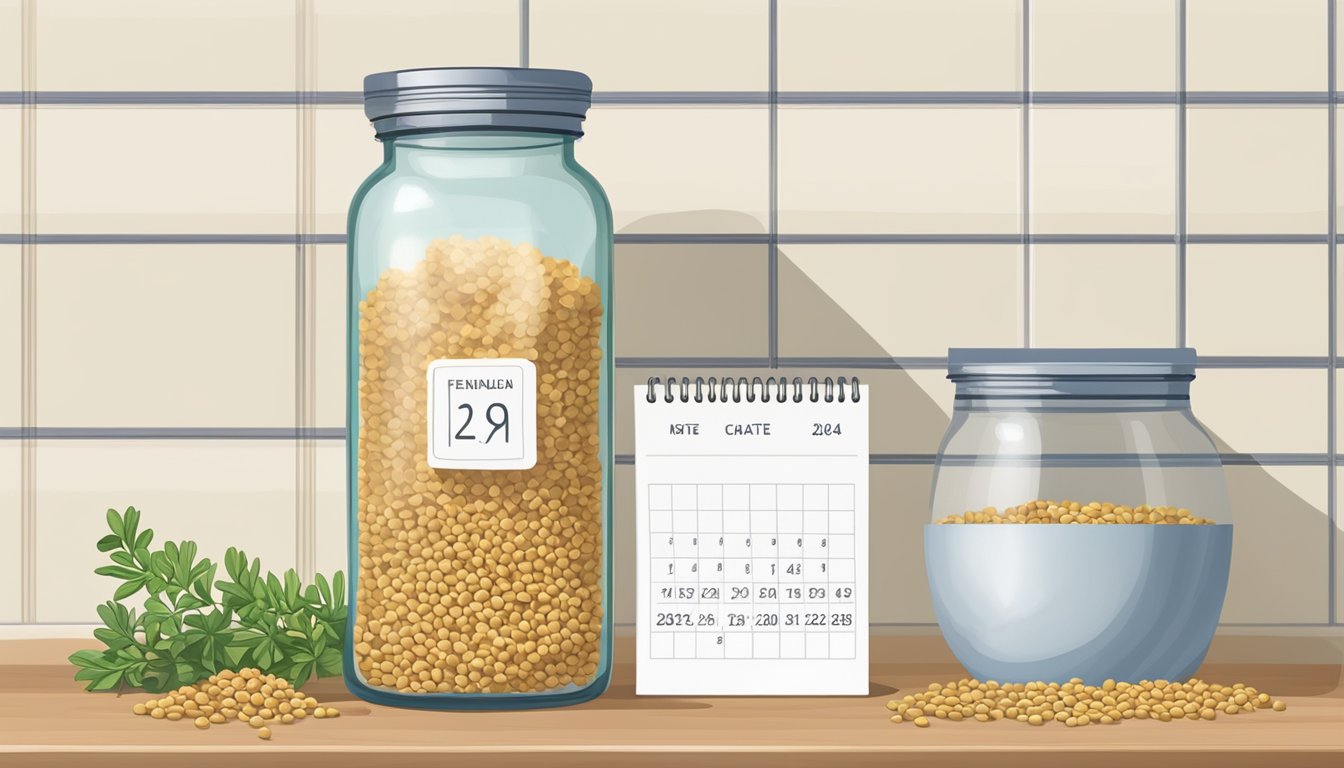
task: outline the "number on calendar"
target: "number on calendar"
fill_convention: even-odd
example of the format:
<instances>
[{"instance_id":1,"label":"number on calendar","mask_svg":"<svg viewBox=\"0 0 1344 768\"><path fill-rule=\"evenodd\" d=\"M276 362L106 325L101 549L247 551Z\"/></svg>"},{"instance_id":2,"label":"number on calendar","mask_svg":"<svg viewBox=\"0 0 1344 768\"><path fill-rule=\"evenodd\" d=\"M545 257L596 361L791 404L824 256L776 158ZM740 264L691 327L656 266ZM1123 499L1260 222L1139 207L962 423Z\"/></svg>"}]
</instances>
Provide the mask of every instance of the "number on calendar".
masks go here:
<instances>
[{"instance_id":1,"label":"number on calendar","mask_svg":"<svg viewBox=\"0 0 1344 768\"><path fill-rule=\"evenodd\" d=\"M777 599L777 591L775 587L761 587L759 591L759 599Z\"/></svg>"},{"instance_id":2,"label":"number on calendar","mask_svg":"<svg viewBox=\"0 0 1344 768\"><path fill-rule=\"evenodd\" d=\"M711 613L702 613L698 615L697 626L714 626L716 622L716 616Z\"/></svg>"},{"instance_id":3,"label":"number on calendar","mask_svg":"<svg viewBox=\"0 0 1344 768\"><path fill-rule=\"evenodd\" d=\"M800 617L799 614L785 614L784 621L784 626L799 626Z\"/></svg>"},{"instance_id":4,"label":"number on calendar","mask_svg":"<svg viewBox=\"0 0 1344 768\"><path fill-rule=\"evenodd\" d=\"M852 597L854 591L849 587L840 587L836 589L835 596L841 599L848 599Z\"/></svg>"},{"instance_id":5,"label":"number on calendar","mask_svg":"<svg viewBox=\"0 0 1344 768\"><path fill-rule=\"evenodd\" d=\"M827 622L827 616L823 613L807 613L804 618L804 626L826 626Z\"/></svg>"},{"instance_id":6,"label":"number on calendar","mask_svg":"<svg viewBox=\"0 0 1344 768\"><path fill-rule=\"evenodd\" d=\"M708 600L719 600L719 587L704 587L701 591L701 599Z\"/></svg>"},{"instance_id":7,"label":"number on calendar","mask_svg":"<svg viewBox=\"0 0 1344 768\"><path fill-rule=\"evenodd\" d=\"M778 625L778 614L759 614L755 616L755 626L762 627L772 627Z\"/></svg>"},{"instance_id":8,"label":"number on calendar","mask_svg":"<svg viewBox=\"0 0 1344 768\"><path fill-rule=\"evenodd\" d=\"M808 599L824 599L826 595L826 590L822 587L810 587L808 590Z\"/></svg>"},{"instance_id":9,"label":"number on calendar","mask_svg":"<svg viewBox=\"0 0 1344 768\"><path fill-rule=\"evenodd\" d=\"M750 589L747 587L733 587L732 586L730 600L748 599L750 595Z\"/></svg>"},{"instance_id":10,"label":"number on calendar","mask_svg":"<svg viewBox=\"0 0 1344 768\"><path fill-rule=\"evenodd\" d=\"M845 613L847 614L832 614L831 617L830 622L832 626L852 626L853 622L853 618L852 614Z\"/></svg>"},{"instance_id":11,"label":"number on calendar","mask_svg":"<svg viewBox=\"0 0 1344 768\"><path fill-rule=\"evenodd\" d=\"M691 587L679 587L676 591L676 598L685 600L694 599L695 593L695 588Z\"/></svg>"},{"instance_id":12,"label":"number on calendar","mask_svg":"<svg viewBox=\"0 0 1344 768\"><path fill-rule=\"evenodd\" d=\"M692 616L688 613L658 613L656 619L656 626L692 626Z\"/></svg>"},{"instance_id":13,"label":"number on calendar","mask_svg":"<svg viewBox=\"0 0 1344 768\"><path fill-rule=\"evenodd\" d=\"M792 588L792 587L785 590L787 599L801 599L801 588Z\"/></svg>"},{"instance_id":14,"label":"number on calendar","mask_svg":"<svg viewBox=\"0 0 1344 768\"><path fill-rule=\"evenodd\" d=\"M801 575L802 567L800 563L790 563L784 572L789 575Z\"/></svg>"},{"instance_id":15,"label":"number on calendar","mask_svg":"<svg viewBox=\"0 0 1344 768\"><path fill-rule=\"evenodd\" d=\"M745 614L733 613L727 614L728 622L728 626L733 627L741 627L745 626L746 622Z\"/></svg>"}]
</instances>

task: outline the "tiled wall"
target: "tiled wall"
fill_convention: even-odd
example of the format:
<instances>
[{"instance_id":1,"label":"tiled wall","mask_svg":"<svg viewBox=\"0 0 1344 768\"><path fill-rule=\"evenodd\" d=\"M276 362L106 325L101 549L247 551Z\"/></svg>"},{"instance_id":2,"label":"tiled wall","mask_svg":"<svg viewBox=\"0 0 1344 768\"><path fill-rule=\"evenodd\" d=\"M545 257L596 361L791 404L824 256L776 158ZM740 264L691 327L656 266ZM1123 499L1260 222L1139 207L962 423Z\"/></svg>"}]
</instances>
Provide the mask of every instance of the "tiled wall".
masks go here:
<instances>
[{"instance_id":1,"label":"tiled wall","mask_svg":"<svg viewBox=\"0 0 1344 768\"><path fill-rule=\"evenodd\" d=\"M633 574L631 386L647 377L714 367L717 373L856 373L873 386L874 622L929 626L919 543L935 450L952 405L942 359L948 346L1195 345L1202 353L1194 407L1225 451L1238 519L1236 571L1223 619L1285 633L1344 620L1344 572L1334 561L1344 536L1336 526L1337 33L1335 0L382 0L230 0L0 0L0 625L86 623L110 586L92 573L105 507L136 505L161 534L199 539L210 554L243 542L270 567L330 570L343 566L343 228L349 196L381 156L358 103L361 75L388 68L469 64L573 67L590 73L598 91L578 155L610 191L617 226L618 568ZM633 619L633 590L618 590L618 622Z\"/></svg>"}]
</instances>

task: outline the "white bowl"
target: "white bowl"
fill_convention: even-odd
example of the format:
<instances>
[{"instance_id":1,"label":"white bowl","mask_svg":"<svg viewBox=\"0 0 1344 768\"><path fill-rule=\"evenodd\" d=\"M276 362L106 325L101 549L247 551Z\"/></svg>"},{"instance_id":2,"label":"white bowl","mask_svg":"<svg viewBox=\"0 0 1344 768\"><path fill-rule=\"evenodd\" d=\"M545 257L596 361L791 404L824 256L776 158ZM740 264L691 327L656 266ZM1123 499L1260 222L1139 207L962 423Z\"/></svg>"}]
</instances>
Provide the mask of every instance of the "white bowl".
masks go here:
<instances>
[{"instance_id":1,"label":"white bowl","mask_svg":"<svg viewBox=\"0 0 1344 768\"><path fill-rule=\"evenodd\" d=\"M925 529L925 560L931 595L941 631L956 657L976 679L1002 682L1063 682L1076 677L1094 686L1106 681L1185 680L1192 676L1205 656L1218 621L1227 586L1232 542L1232 525L929 524Z\"/></svg>"}]
</instances>

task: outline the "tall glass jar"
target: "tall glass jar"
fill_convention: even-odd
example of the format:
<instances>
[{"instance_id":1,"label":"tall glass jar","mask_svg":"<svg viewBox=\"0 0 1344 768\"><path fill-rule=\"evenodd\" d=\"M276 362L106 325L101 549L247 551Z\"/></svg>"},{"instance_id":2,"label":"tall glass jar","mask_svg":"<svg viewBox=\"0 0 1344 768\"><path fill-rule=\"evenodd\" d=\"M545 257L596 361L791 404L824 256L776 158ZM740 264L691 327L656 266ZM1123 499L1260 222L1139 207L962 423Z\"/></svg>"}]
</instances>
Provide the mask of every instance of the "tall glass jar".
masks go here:
<instances>
[{"instance_id":1,"label":"tall glass jar","mask_svg":"<svg viewBox=\"0 0 1344 768\"><path fill-rule=\"evenodd\" d=\"M949 378L957 385L954 414L936 459L931 522L925 530L925 560L935 611L948 646L975 677L1003 682L1128 680L1188 678L1202 660L1216 628L1228 580L1232 538L1227 491L1219 453L1191 410L1189 391L1197 360L1193 349L955 349L949 351Z\"/></svg>"},{"instance_id":2,"label":"tall glass jar","mask_svg":"<svg viewBox=\"0 0 1344 768\"><path fill-rule=\"evenodd\" d=\"M356 695L377 703L437 709L522 708L569 704L591 699L606 689L611 666L610 527L612 457L611 213L601 186L574 159L574 145L591 99L591 81L580 73L555 70L448 68L379 73L365 79L365 110L384 149L384 160L355 194L349 216L348 388L350 570L354 577L345 663L345 682Z\"/></svg>"}]
</instances>

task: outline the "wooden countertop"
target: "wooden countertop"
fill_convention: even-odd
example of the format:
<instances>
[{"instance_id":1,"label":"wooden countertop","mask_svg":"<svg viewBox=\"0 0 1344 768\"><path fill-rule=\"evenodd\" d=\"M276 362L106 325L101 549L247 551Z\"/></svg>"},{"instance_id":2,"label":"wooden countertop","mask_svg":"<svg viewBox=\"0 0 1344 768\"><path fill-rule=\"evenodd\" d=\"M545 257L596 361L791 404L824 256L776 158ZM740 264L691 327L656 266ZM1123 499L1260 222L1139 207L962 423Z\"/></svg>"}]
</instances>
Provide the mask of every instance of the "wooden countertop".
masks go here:
<instances>
[{"instance_id":1,"label":"wooden countertop","mask_svg":"<svg viewBox=\"0 0 1344 768\"><path fill-rule=\"evenodd\" d=\"M1199 674L1207 680L1248 683L1288 702L1288 710L1194 722L1126 721L1120 725L1069 729L1053 724L1039 729L1012 722L935 721L929 729L890 724L884 704L897 689L912 691L964 675L937 638L876 637L873 644L872 691L866 698L690 698L636 697L633 692L632 640L618 638L615 676L610 691L591 703L566 709L503 713L448 713L384 708L354 699L337 678L305 685L306 691L341 708L342 718L276 727L273 741L263 743L251 729L235 724L199 731L190 724L135 717L128 710L140 696L83 693L64 657L90 642L65 640L0 640L0 764L7 766L224 766L390 766L394 768L428 765L498 766L527 763L544 768L635 764L645 768L694 764L698 766L907 765L1085 766L1178 764L1188 766L1282 765L1287 766L1344 766L1344 691L1339 664L1208 664Z\"/></svg>"}]
</instances>

